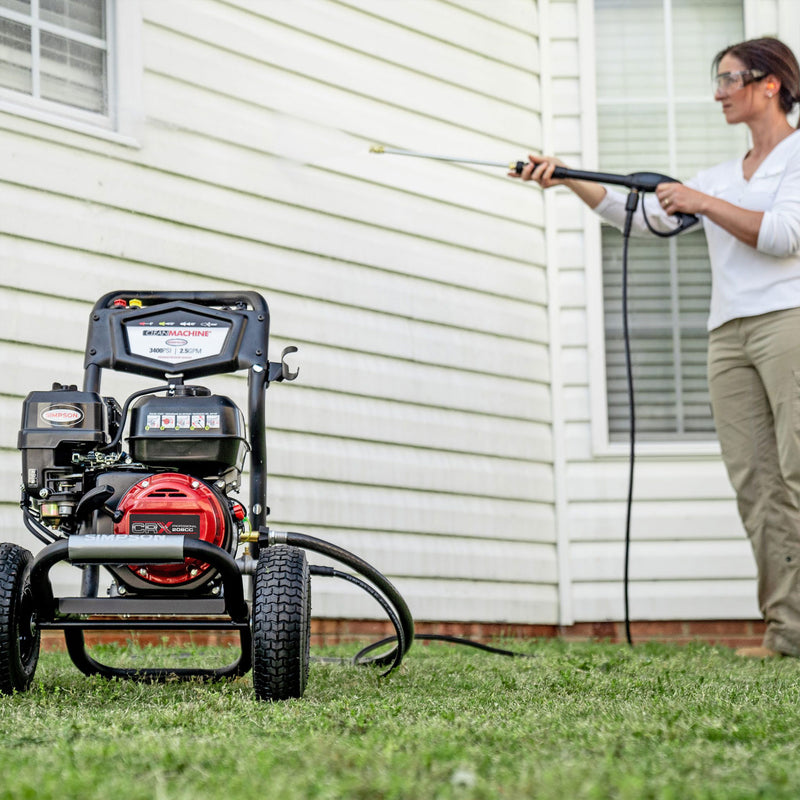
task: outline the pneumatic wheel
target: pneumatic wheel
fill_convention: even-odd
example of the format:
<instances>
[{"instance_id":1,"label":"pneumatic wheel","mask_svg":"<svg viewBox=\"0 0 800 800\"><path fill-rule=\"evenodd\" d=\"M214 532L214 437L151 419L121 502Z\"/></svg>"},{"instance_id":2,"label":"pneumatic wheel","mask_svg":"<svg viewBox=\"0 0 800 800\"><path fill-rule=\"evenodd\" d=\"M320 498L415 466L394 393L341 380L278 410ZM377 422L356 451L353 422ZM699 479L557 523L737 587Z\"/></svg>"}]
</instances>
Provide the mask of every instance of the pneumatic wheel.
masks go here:
<instances>
[{"instance_id":1,"label":"pneumatic wheel","mask_svg":"<svg viewBox=\"0 0 800 800\"><path fill-rule=\"evenodd\" d=\"M261 549L257 564L253 588L252 633L253 661L253 684L257 699L274 701L302 697L307 683L309 663L310 627L310 574L304 550L290 546L274 545Z\"/></svg>"},{"instance_id":2,"label":"pneumatic wheel","mask_svg":"<svg viewBox=\"0 0 800 800\"><path fill-rule=\"evenodd\" d=\"M38 662L41 633L37 626L33 598L29 580L29 566L33 556L29 551L13 544L3 543L0 547L0 694L11 694L15 691L22 692L30 687Z\"/></svg>"}]
</instances>

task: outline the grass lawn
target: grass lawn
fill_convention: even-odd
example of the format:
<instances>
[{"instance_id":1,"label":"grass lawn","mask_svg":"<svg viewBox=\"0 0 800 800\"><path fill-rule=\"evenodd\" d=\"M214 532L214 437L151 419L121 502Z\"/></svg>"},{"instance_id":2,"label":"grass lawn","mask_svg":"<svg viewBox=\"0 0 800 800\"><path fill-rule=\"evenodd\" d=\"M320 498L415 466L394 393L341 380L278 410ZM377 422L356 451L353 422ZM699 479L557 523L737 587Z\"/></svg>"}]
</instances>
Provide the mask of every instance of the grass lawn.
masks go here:
<instances>
[{"instance_id":1,"label":"grass lawn","mask_svg":"<svg viewBox=\"0 0 800 800\"><path fill-rule=\"evenodd\" d=\"M800 794L800 661L741 662L728 650L703 646L568 644L558 641L533 641L509 645L536 655L531 659L511 659L447 645L413 646L400 672L381 680L373 669L313 663L305 698L275 705L255 702L249 677L221 684L177 683L155 686L82 677L64 654L43 653L32 692L0 700L0 798L100 798L104 800L242 798L620 798L797 798ZM114 653L120 660L143 664L152 657L151 651L127 650ZM199 653L171 652L178 661Z\"/></svg>"}]
</instances>

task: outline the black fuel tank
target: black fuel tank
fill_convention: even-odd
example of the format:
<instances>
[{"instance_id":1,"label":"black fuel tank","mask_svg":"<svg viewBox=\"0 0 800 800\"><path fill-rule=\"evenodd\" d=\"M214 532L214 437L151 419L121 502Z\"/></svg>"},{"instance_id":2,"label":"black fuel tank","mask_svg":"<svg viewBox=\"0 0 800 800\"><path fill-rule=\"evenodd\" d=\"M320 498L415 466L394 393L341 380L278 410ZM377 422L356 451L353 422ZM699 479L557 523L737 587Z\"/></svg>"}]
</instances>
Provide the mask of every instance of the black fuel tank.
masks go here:
<instances>
[{"instance_id":1,"label":"black fuel tank","mask_svg":"<svg viewBox=\"0 0 800 800\"><path fill-rule=\"evenodd\" d=\"M197 396L149 397L140 400L131 408L129 446L133 459L145 465L170 467L202 477L220 474L233 467L241 471L247 447L243 414L228 397L206 394Z\"/></svg>"}]
</instances>

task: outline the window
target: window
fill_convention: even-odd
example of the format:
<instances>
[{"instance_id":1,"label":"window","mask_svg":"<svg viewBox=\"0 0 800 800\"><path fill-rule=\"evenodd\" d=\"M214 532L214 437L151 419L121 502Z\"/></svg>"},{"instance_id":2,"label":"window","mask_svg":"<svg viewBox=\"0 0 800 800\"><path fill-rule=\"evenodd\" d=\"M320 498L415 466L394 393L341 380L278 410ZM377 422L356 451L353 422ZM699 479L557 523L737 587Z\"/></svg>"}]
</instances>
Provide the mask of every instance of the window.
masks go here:
<instances>
[{"instance_id":1,"label":"window","mask_svg":"<svg viewBox=\"0 0 800 800\"><path fill-rule=\"evenodd\" d=\"M608 172L658 171L684 181L699 170L746 151L746 129L725 124L710 88L711 60L720 49L745 37L741 0L595 0L599 168ZM646 440L709 439L714 435L706 382L706 323L710 294L710 274L703 232L698 230L669 240L633 238L629 251L629 312L638 438ZM608 424L610 441L628 439L628 413L621 310L621 233L603 224L602 237Z\"/></svg>"},{"instance_id":2,"label":"window","mask_svg":"<svg viewBox=\"0 0 800 800\"><path fill-rule=\"evenodd\" d=\"M3 99L25 103L29 106L96 124L111 124L112 109L110 99L112 60L110 52L109 22L110 0L0 0L0 89Z\"/></svg>"}]
</instances>

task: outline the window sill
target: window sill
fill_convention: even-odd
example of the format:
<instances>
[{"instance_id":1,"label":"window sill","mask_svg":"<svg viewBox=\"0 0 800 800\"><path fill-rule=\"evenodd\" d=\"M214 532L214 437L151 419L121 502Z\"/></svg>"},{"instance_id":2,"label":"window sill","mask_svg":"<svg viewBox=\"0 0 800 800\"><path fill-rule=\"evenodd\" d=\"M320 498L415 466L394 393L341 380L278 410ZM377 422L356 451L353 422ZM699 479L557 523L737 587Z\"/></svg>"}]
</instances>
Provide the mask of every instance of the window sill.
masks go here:
<instances>
[{"instance_id":1,"label":"window sill","mask_svg":"<svg viewBox=\"0 0 800 800\"><path fill-rule=\"evenodd\" d=\"M721 457L721 452L719 444L716 440L690 441L636 441L635 446L635 453L637 458L666 459L717 459ZM600 446L596 446L593 450L594 456L598 458L621 459L629 457L630 447L629 442L614 442Z\"/></svg>"},{"instance_id":2,"label":"window sill","mask_svg":"<svg viewBox=\"0 0 800 800\"><path fill-rule=\"evenodd\" d=\"M5 96L0 96L0 112L5 113L101 139L125 146L138 149L142 146L136 137L117 131L103 125L104 117L96 122L71 117L61 112L32 104L26 105L24 100L9 99Z\"/></svg>"}]
</instances>

